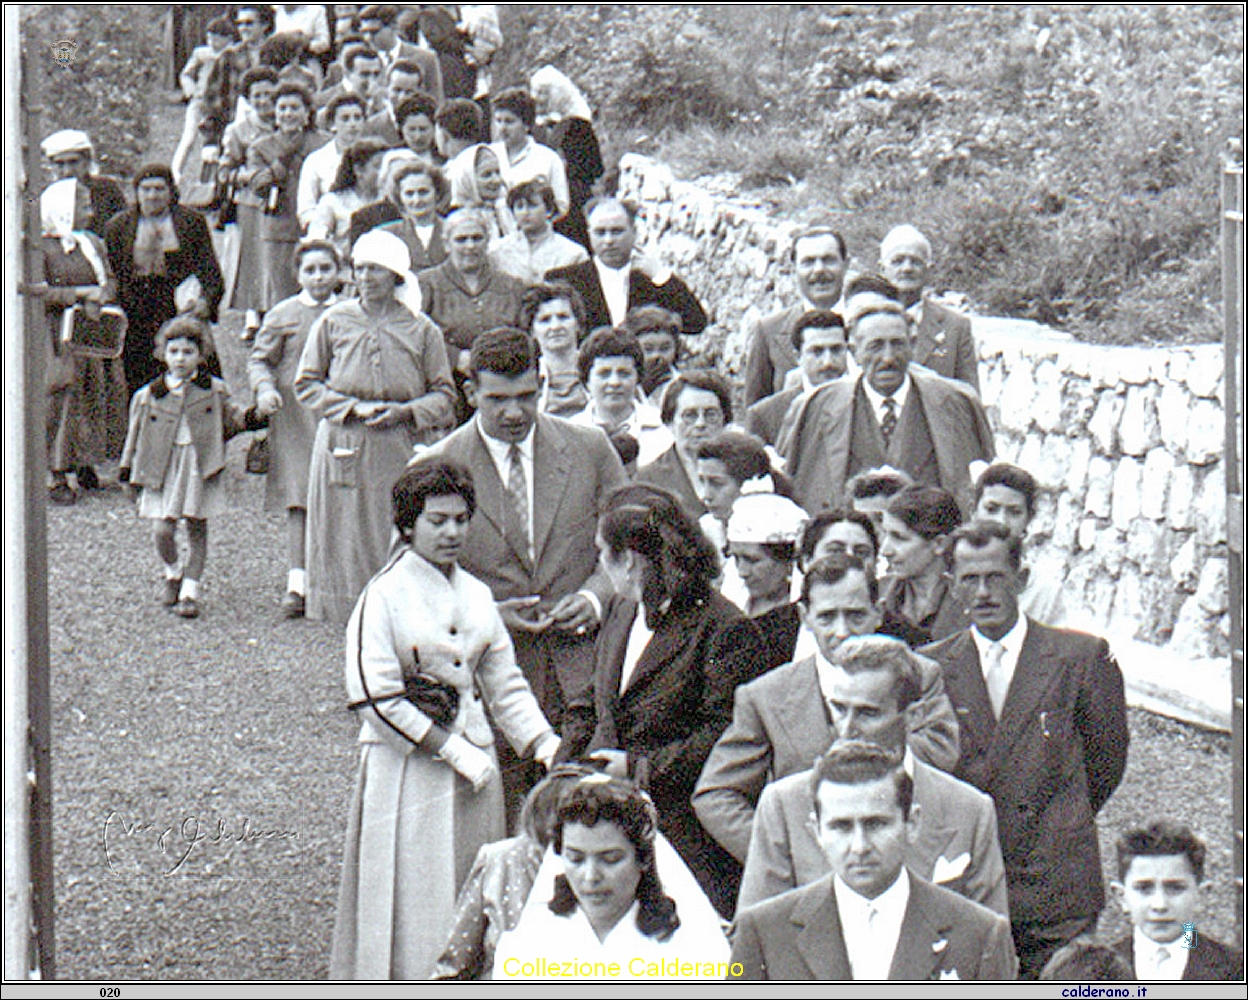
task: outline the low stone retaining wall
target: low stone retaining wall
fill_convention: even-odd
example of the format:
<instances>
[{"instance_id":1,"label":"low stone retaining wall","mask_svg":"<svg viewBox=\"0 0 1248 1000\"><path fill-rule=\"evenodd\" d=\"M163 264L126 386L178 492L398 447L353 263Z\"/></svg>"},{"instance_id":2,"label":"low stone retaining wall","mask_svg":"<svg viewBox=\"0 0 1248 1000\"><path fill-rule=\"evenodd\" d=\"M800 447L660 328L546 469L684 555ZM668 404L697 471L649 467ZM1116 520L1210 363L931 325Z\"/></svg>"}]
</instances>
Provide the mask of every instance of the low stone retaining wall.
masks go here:
<instances>
[{"instance_id":1,"label":"low stone retaining wall","mask_svg":"<svg viewBox=\"0 0 1248 1000\"><path fill-rule=\"evenodd\" d=\"M1224 470L1223 353L1219 345L1169 348L1099 347L1029 322L974 317L983 399L996 434L998 456L1030 470L1044 487L1027 554L1033 572L1063 576L1070 624L1111 636L1138 704L1170 705L1173 714L1209 725L1229 726L1229 632ZM665 166L632 154L621 159L621 192L640 205L640 236L702 296L713 323L694 353L735 374L744 354L743 328L752 316L767 313L794 295L790 254L793 225L772 220L761 208L737 203L675 179ZM851 248L852 263L869 267L875 248Z\"/></svg>"}]
</instances>

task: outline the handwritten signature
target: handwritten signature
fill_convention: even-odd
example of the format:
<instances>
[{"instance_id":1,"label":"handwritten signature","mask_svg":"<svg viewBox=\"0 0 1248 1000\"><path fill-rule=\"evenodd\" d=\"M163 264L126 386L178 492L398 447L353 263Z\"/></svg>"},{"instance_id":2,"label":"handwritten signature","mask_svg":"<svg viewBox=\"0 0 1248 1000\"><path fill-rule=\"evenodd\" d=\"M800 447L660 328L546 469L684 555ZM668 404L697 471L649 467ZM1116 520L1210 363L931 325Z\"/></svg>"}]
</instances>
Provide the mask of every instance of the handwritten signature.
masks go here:
<instances>
[{"instance_id":1,"label":"handwritten signature","mask_svg":"<svg viewBox=\"0 0 1248 1000\"><path fill-rule=\"evenodd\" d=\"M170 825L141 820L132 820L117 810L113 810L104 818L103 843L106 860L110 874L121 878L128 874L125 867L143 869L137 861L123 862L125 842L138 838L157 848L164 861L159 866L161 875L169 877L181 873L194 853L219 846L298 840L298 831L279 829L266 829L256 826L245 816L236 827L220 817L212 824L192 815Z\"/></svg>"}]
</instances>

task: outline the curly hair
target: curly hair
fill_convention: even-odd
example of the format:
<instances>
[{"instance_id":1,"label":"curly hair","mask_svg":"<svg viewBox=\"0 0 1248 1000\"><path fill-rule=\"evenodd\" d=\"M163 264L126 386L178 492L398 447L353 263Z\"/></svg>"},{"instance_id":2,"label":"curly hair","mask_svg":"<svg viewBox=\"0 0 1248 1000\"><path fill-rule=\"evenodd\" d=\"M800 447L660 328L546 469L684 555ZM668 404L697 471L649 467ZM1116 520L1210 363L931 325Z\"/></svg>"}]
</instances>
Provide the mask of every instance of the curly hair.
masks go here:
<instances>
[{"instance_id":1,"label":"curly hair","mask_svg":"<svg viewBox=\"0 0 1248 1000\"><path fill-rule=\"evenodd\" d=\"M531 332L534 318L540 306L549 301L566 300L569 304L578 325L578 340L584 335L586 328L586 314L583 301L578 291L566 282L557 280L552 282L530 286L525 292L522 298L518 326Z\"/></svg>"},{"instance_id":2,"label":"curly hair","mask_svg":"<svg viewBox=\"0 0 1248 1000\"><path fill-rule=\"evenodd\" d=\"M430 458L418 461L403 472L392 489L392 507L393 521L400 534L406 537L414 528L417 519L424 510L426 501L431 497L454 495L463 498L470 518L476 510L475 490L471 473L466 467L450 461Z\"/></svg>"},{"instance_id":3,"label":"curly hair","mask_svg":"<svg viewBox=\"0 0 1248 1000\"><path fill-rule=\"evenodd\" d=\"M592 774L582 779L562 796L556 814L553 841L556 852L562 854L564 828L571 823L591 827L601 822L615 825L632 845L640 872L636 893L637 906L636 927L643 934L661 941L667 941L680 925L675 902L663 892L656 865L654 844L657 827L657 813L648 796L629 780ZM555 914L566 917L579 904L566 874L556 877L554 895L548 905Z\"/></svg>"}]
</instances>

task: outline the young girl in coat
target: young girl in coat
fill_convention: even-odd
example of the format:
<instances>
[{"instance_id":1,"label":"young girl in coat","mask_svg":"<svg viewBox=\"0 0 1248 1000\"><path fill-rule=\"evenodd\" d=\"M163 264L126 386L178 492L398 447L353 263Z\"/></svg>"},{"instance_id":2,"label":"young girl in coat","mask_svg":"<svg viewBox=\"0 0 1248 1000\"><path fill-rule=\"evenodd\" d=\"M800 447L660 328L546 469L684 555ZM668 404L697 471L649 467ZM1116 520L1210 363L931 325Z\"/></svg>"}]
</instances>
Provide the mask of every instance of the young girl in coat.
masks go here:
<instances>
[{"instance_id":1,"label":"young girl in coat","mask_svg":"<svg viewBox=\"0 0 1248 1000\"><path fill-rule=\"evenodd\" d=\"M165 583L162 603L184 618L198 617L199 585L207 555L207 519L225 511L224 480L226 441L240 431L261 429L268 421L231 402L226 384L203 368L211 341L208 324L192 316L182 315L166 322L156 335L155 352L167 371L139 389L131 401L129 427L121 462L121 480L141 489L138 514L154 520L156 548L164 566ZM185 565L180 565L175 530L179 519L186 520L189 551Z\"/></svg>"},{"instance_id":2,"label":"young girl in coat","mask_svg":"<svg viewBox=\"0 0 1248 1000\"><path fill-rule=\"evenodd\" d=\"M308 332L326 309L337 301L336 290L340 280L340 260L334 244L324 240L306 240L297 247L293 266L302 292L277 304L267 315L254 341L249 362L249 374L259 416L270 417L269 443L270 454L265 503L266 510L286 510L288 531L287 548L289 566L286 595L281 605L285 618L303 618L305 607L305 537L309 470L318 417L295 398L293 385Z\"/></svg>"}]
</instances>

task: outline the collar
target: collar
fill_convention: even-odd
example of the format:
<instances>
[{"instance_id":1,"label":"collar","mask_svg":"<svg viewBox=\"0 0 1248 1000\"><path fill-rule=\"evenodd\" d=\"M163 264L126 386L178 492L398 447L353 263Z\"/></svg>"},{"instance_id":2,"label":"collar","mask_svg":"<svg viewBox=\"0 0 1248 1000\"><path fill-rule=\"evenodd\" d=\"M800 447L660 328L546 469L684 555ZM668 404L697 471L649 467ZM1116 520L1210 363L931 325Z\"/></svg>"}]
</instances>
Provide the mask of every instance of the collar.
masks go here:
<instances>
[{"instance_id":1,"label":"collar","mask_svg":"<svg viewBox=\"0 0 1248 1000\"><path fill-rule=\"evenodd\" d=\"M166 381L165 374L157 375L148 385L151 395L156 398L162 398L166 396L172 391ZM212 377L209 372L201 368L193 378L182 383L183 386L190 385L203 390L210 390L212 386Z\"/></svg>"},{"instance_id":2,"label":"collar","mask_svg":"<svg viewBox=\"0 0 1248 1000\"><path fill-rule=\"evenodd\" d=\"M860 379L860 383L874 411L879 414L883 406L885 399L892 399L896 404L898 418L905 404L912 381L908 370L902 383L898 389L890 396L886 397L876 391L870 385L865 377Z\"/></svg>"},{"instance_id":3,"label":"collar","mask_svg":"<svg viewBox=\"0 0 1248 1000\"><path fill-rule=\"evenodd\" d=\"M1007 656L1012 660L1016 660L1026 638L1027 632L1027 619L1025 615L1020 613L1014 626L999 640ZM972 625L970 629L970 633L979 654L981 664L986 663L987 652L993 641L982 634L976 626Z\"/></svg>"},{"instance_id":4,"label":"collar","mask_svg":"<svg viewBox=\"0 0 1248 1000\"><path fill-rule=\"evenodd\" d=\"M613 268L605 265L597 256L593 256L593 261L594 265L600 274L606 274L627 277L631 269L631 262L626 264L621 268Z\"/></svg>"},{"instance_id":5,"label":"collar","mask_svg":"<svg viewBox=\"0 0 1248 1000\"><path fill-rule=\"evenodd\" d=\"M1190 952L1181 946L1182 936L1166 943L1158 942L1148 937L1138 927L1133 929L1133 957L1134 971L1138 977L1155 975L1156 969L1156 956L1159 949L1165 947L1169 954L1169 972L1178 974L1174 977L1180 980L1185 970Z\"/></svg>"},{"instance_id":6,"label":"collar","mask_svg":"<svg viewBox=\"0 0 1248 1000\"><path fill-rule=\"evenodd\" d=\"M799 289L798 295L805 312L824 311L830 311L843 316L845 301L843 295L831 308L817 305L810 299Z\"/></svg>"},{"instance_id":7,"label":"collar","mask_svg":"<svg viewBox=\"0 0 1248 1000\"><path fill-rule=\"evenodd\" d=\"M891 886L874 899L868 899L851 888L836 874L833 878L834 890L842 927L852 919L859 926L865 928L868 910L873 909L887 920L894 920L899 927L907 905L910 892L910 882L907 869L904 863L897 878Z\"/></svg>"},{"instance_id":8,"label":"collar","mask_svg":"<svg viewBox=\"0 0 1248 1000\"><path fill-rule=\"evenodd\" d=\"M300 304L310 307L318 307L316 306L328 307L337 303L338 299L337 293L333 293L323 302L318 302L305 290L301 290L297 297Z\"/></svg>"},{"instance_id":9,"label":"collar","mask_svg":"<svg viewBox=\"0 0 1248 1000\"><path fill-rule=\"evenodd\" d=\"M479 415L475 419L475 425L482 441L497 465L503 465L507 462L512 444L491 437L483 430ZM536 426L536 422L522 441L514 443L520 452L522 459L531 465L534 458L534 446Z\"/></svg>"},{"instance_id":10,"label":"collar","mask_svg":"<svg viewBox=\"0 0 1248 1000\"><path fill-rule=\"evenodd\" d=\"M911 306L907 307L906 312L913 326L917 328L922 323L924 312L924 298L921 296L917 302Z\"/></svg>"}]
</instances>

